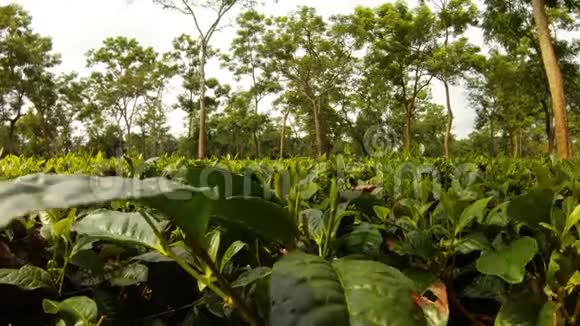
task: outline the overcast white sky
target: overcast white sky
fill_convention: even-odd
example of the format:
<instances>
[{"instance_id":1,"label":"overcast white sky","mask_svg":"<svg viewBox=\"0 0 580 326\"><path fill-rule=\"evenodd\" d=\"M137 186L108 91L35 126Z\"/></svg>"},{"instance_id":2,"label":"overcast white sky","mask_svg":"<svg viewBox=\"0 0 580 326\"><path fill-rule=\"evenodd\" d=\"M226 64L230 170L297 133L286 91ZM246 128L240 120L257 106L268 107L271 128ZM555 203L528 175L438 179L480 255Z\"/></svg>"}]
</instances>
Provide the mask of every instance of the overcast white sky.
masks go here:
<instances>
[{"instance_id":1,"label":"overcast white sky","mask_svg":"<svg viewBox=\"0 0 580 326\"><path fill-rule=\"evenodd\" d=\"M55 51L62 55L62 63L57 70L63 72L76 71L85 73L85 53L90 49L99 48L105 38L123 35L136 38L141 44L154 47L157 52L164 52L171 49L171 40L184 32L196 35L192 19L179 13L163 10L151 0L0 0L0 3L19 3L34 17L32 24L35 31L52 38ZM279 0L277 4L271 1L262 9L265 13L279 15L286 14L303 5L315 7L319 13L325 16L352 12L357 5L375 7L389 0ZM452 90L452 104L455 115L454 132L461 137L467 135L472 129L475 114L467 102L464 89L455 86ZM184 116L182 112L177 111L169 113L169 124L173 134L185 133ZM235 28L229 28L214 37L213 46L227 51ZM230 80L230 73L220 70L218 64L214 64L207 69L210 76L223 80ZM436 102L444 104L443 89L439 83L435 83L432 88L432 93ZM468 35L473 43L481 45L482 40L480 31L471 31ZM176 89L170 90L166 97L169 102L174 100ZM238 12L233 12L229 18L233 21ZM209 12L204 17L211 17ZM410 0L411 5L416 1Z\"/></svg>"}]
</instances>

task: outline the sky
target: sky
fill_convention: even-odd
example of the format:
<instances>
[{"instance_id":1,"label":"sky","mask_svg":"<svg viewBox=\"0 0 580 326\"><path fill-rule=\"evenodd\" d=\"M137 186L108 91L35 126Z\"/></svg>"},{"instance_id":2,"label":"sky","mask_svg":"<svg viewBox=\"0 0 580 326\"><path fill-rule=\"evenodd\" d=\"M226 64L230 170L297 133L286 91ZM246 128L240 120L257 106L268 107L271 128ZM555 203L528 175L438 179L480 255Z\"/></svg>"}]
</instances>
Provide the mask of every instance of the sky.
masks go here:
<instances>
[{"instance_id":1,"label":"sky","mask_svg":"<svg viewBox=\"0 0 580 326\"><path fill-rule=\"evenodd\" d=\"M107 37L124 36L136 38L143 46L150 46L160 53L170 51L172 39L184 33L197 36L192 18L177 12L164 10L150 0L0 0L0 4L15 3L20 4L32 17L32 27L38 33L52 38L54 51L61 55L62 63L55 69L59 72L77 71L82 75L87 73L85 55L88 50L98 48L102 45L102 41ZM319 14L327 17L337 14L347 14L352 12L356 6L375 7L389 0L280 0L276 2L268 0L261 9L265 14L284 15L304 5L314 7ZM475 112L469 105L465 90L460 87L451 87L451 97L455 118L453 131L460 138L466 137L473 129ZM168 124L173 135L183 135L186 131L184 112L177 110L168 113ZM212 46L227 51L236 29L232 26L224 29L213 38ZM212 61L207 69L209 77L235 84L230 73L220 68L218 63ZM435 102L444 105L445 97L442 85L436 81L432 85L432 95ZM482 46L482 33L478 30L470 30L466 35L473 44ZM179 82L170 86L165 98L168 104L173 103L178 92ZM207 27L212 16L211 11L202 12L201 23ZM234 10L227 18L225 25L233 23L239 10ZM414 5L415 1L408 1L409 5Z\"/></svg>"}]
</instances>

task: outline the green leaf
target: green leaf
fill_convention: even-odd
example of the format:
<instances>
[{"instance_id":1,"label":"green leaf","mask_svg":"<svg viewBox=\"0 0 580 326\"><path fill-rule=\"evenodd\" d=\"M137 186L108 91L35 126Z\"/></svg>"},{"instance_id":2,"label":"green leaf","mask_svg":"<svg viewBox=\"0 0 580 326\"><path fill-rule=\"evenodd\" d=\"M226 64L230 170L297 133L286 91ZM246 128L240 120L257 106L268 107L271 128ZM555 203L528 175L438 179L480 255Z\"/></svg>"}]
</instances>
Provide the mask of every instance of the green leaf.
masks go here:
<instances>
[{"instance_id":1,"label":"green leaf","mask_svg":"<svg viewBox=\"0 0 580 326\"><path fill-rule=\"evenodd\" d=\"M501 279L497 277L493 276L485 275L480 275L475 278L473 282L467 286L465 288L462 292L462 296L466 297L478 299L490 299L502 302L504 301L507 291L507 287L505 282Z\"/></svg>"},{"instance_id":2,"label":"green leaf","mask_svg":"<svg viewBox=\"0 0 580 326\"><path fill-rule=\"evenodd\" d=\"M320 188L316 183L312 182L310 182L300 187L300 199L304 200L308 200L314 196L320 189Z\"/></svg>"},{"instance_id":3,"label":"green leaf","mask_svg":"<svg viewBox=\"0 0 580 326\"><path fill-rule=\"evenodd\" d=\"M159 241L152 228L139 213L126 213L102 209L90 213L86 216L79 220L73 225L72 230L79 234L88 236L94 238L112 241L117 241L145 246L154 249L159 248Z\"/></svg>"},{"instance_id":4,"label":"green leaf","mask_svg":"<svg viewBox=\"0 0 580 326\"><path fill-rule=\"evenodd\" d=\"M382 221L386 221L388 218L390 213L390 209L386 207L375 205L374 204L373 209L374 211L378 218L379 217Z\"/></svg>"},{"instance_id":5,"label":"green leaf","mask_svg":"<svg viewBox=\"0 0 580 326\"><path fill-rule=\"evenodd\" d=\"M44 299L42 305L43 303L43 310L45 313L52 314L57 314L59 311L59 303L51 300L45 299Z\"/></svg>"},{"instance_id":6,"label":"green leaf","mask_svg":"<svg viewBox=\"0 0 580 326\"><path fill-rule=\"evenodd\" d=\"M370 257L378 257L380 253L380 249L383 243L383 238L380 232L374 225L364 222L359 225L355 226L352 232L345 237L345 242L346 250L350 253L360 253Z\"/></svg>"},{"instance_id":7,"label":"green leaf","mask_svg":"<svg viewBox=\"0 0 580 326\"><path fill-rule=\"evenodd\" d=\"M186 172L185 179L188 184L201 189L210 188L216 188L217 192L208 197L214 200L225 199L232 197L259 197L277 202L279 200L270 192L265 190L262 185L254 180L250 174L242 175L234 173L228 170L216 167L209 167L189 167Z\"/></svg>"},{"instance_id":8,"label":"green leaf","mask_svg":"<svg viewBox=\"0 0 580 326\"><path fill-rule=\"evenodd\" d=\"M270 242L280 242L290 247L294 247L294 241L298 233L297 227L289 215L287 210L280 205L258 198L247 198L235 197L229 199L223 200L215 207L212 219L228 228L236 229L241 232L253 234L255 236Z\"/></svg>"},{"instance_id":9,"label":"green leaf","mask_svg":"<svg viewBox=\"0 0 580 326\"><path fill-rule=\"evenodd\" d=\"M415 255L420 257L426 260L432 259L437 252L436 243L434 242L432 234L430 232L422 231L412 231L407 234L407 240L410 250L407 254Z\"/></svg>"},{"instance_id":10,"label":"green leaf","mask_svg":"<svg viewBox=\"0 0 580 326\"><path fill-rule=\"evenodd\" d=\"M49 273L43 269L32 265L26 265L18 269L0 269L0 284L6 284L13 285L25 290L33 290L41 288L45 288L54 289L54 283Z\"/></svg>"},{"instance_id":11,"label":"green leaf","mask_svg":"<svg viewBox=\"0 0 580 326\"><path fill-rule=\"evenodd\" d=\"M145 282L148 280L148 274L149 270L147 266L141 264L136 263L132 264L126 265L112 271L109 275L109 280L112 285L122 287L133 285Z\"/></svg>"},{"instance_id":12,"label":"green leaf","mask_svg":"<svg viewBox=\"0 0 580 326\"><path fill-rule=\"evenodd\" d=\"M571 214L567 216L566 222L563 233L562 234L563 236L567 234L570 230L580 222L580 205L578 205Z\"/></svg>"},{"instance_id":13,"label":"green leaf","mask_svg":"<svg viewBox=\"0 0 580 326\"><path fill-rule=\"evenodd\" d=\"M508 215L507 214L507 209L509 202L505 202L500 204L491 210L486 220L486 224L489 225L494 225L504 227L508 225L510 221L510 219Z\"/></svg>"},{"instance_id":14,"label":"green leaf","mask_svg":"<svg viewBox=\"0 0 580 326\"><path fill-rule=\"evenodd\" d=\"M553 191L549 189L534 189L528 193L517 197L510 201L507 208L507 215L514 220L520 222L525 223L533 227L538 226L540 222L550 223L550 219L552 206L554 195Z\"/></svg>"},{"instance_id":15,"label":"green leaf","mask_svg":"<svg viewBox=\"0 0 580 326\"><path fill-rule=\"evenodd\" d=\"M163 195L166 199L179 200L191 196L191 192L212 193L212 189L206 188L200 189L185 185L163 178L151 178L142 180L118 177L102 177L79 175L33 174L7 181L0 181L0 228L6 227L13 219L29 213L51 209L61 209L108 202L115 200L137 199L154 197Z\"/></svg>"},{"instance_id":16,"label":"green leaf","mask_svg":"<svg viewBox=\"0 0 580 326\"><path fill-rule=\"evenodd\" d=\"M536 325L539 326L551 326L560 325L560 321L558 304L552 301L548 301L542 305L541 309L538 315Z\"/></svg>"},{"instance_id":17,"label":"green leaf","mask_svg":"<svg viewBox=\"0 0 580 326\"><path fill-rule=\"evenodd\" d=\"M144 254L132 257L131 260L133 260L151 263L170 262L174 261L174 259L164 255L157 251L151 251ZM190 249L182 242L178 242L170 245L170 248L173 253L182 259L189 263L194 264L196 261Z\"/></svg>"},{"instance_id":18,"label":"green leaf","mask_svg":"<svg viewBox=\"0 0 580 326\"><path fill-rule=\"evenodd\" d=\"M213 292L206 290L203 296L205 305L209 312L221 319L227 319L231 313L231 309L224 303L223 299Z\"/></svg>"},{"instance_id":19,"label":"green leaf","mask_svg":"<svg viewBox=\"0 0 580 326\"><path fill-rule=\"evenodd\" d=\"M255 282L260 279L264 278L272 273L272 270L268 267L258 267L244 272L230 285L234 288L246 286Z\"/></svg>"},{"instance_id":20,"label":"green leaf","mask_svg":"<svg viewBox=\"0 0 580 326\"><path fill-rule=\"evenodd\" d=\"M104 264L103 260L99 257L97 253L92 250L83 250L76 253L75 255L71 257L70 263L79 267L83 268L88 269L93 273L104 273Z\"/></svg>"},{"instance_id":21,"label":"green leaf","mask_svg":"<svg viewBox=\"0 0 580 326\"><path fill-rule=\"evenodd\" d=\"M216 229L206 234L205 245L205 249L206 249L209 256L212 260L213 262L217 262L217 257L221 241L221 235L220 231Z\"/></svg>"},{"instance_id":22,"label":"green leaf","mask_svg":"<svg viewBox=\"0 0 580 326\"><path fill-rule=\"evenodd\" d=\"M426 289L432 284L437 283L438 279L436 274L425 270L413 268L409 268L401 271L404 275L412 281L414 286L414 290L417 292L422 292Z\"/></svg>"},{"instance_id":23,"label":"green leaf","mask_svg":"<svg viewBox=\"0 0 580 326\"><path fill-rule=\"evenodd\" d=\"M73 217L72 219L67 217L55 223L52 228L54 235L58 237L64 236L67 239L71 238L70 237L70 230L71 226L74 221Z\"/></svg>"},{"instance_id":24,"label":"green leaf","mask_svg":"<svg viewBox=\"0 0 580 326\"><path fill-rule=\"evenodd\" d=\"M146 205L156 209L169 219L173 219L183 232L188 240L196 243L203 239L208 227L213 207L217 202L209 197L212 197L204 193L193 193L190 197L182 200L169 200L163 196L141 200Z\"/></svg>"},{"instance_id":25,"label":"green leaf","mask_svg":"<svg viewBox=\"0 0 580 326\"><path fill-rule=\"evenodd\" d=\"M539 225L540 226L548 230L552 231L555 235L559 235L561 233L551 224L549 224L541 222Z\"/></svg>"},{"instance_id":26,"label":"green leaf","mask_svg":"<svg viewBox=\"0 0 580 326\"><path fill-rule=\"evenodd\" d=\"M456 221L459 215L458 211L460 211L458 208L458 204L459 202L456 197L452 193L446 192L441 192L440 197L440 204L444 211L450 221Z\"/></svg>"},{"instance_id":27,"label":"green leaf","mask_svg":"<svg viewBox=\"0 0 580 326\"><path fill-rule=\"evenodd\" d=\"M566 257L565 257L556 250L551 253L550 258L548 265L548 269L546 275L545 287L545 291L550 295L553 293L553 289L558 287L557 277L557 273L561 270L561 264L565 264Z\"/></svg>"},{"instance_id":28,"label":"green leaf","mask_svg":"<svg viewBox=\"0 0 580 326\"><path fill-rule=\"evenodd\" d=\"M558 207L553 207L552 211L551 220L551 224L549 228L547 229L550 229L554 231L556 236L560 237L561 236L565 226L566 221L566 217L567 215L562 208ZM543 227L545 223L540 223Z\"/></svg>"},{"instance_id":29,"label":"green leaf","mask_svg":"<svg viewBox=\"0 0 580 326\"><path fill-rule=\"evenodd\" d=\"M490 251L484 252L482 256L477 259L476 264L477 270L482 273L488 275L494 275L499 277L511 284L522 283L525 273L525 267L533 258L538 252L538 245L535 239L525 236L514 241L507 246L499 250Z\"/></svg>"},{"instance_id":30,"label":"green leaf","mask_svg":"<svg viewBox=\"0 0 580 326\"><path fill-rule=\"evenodd\" d=\"M323 211L316 209L307 209L300 212L302 217L306 222L308 226L308 230L309 236L312 239L320 246L324 237L325 231L324 221L323 216Z\"/></svg>"},{"instance_id":31,"label":"green leaf","mask_svg":"<svg viewBox=\"0 0 580 326\"><path fill-rule=\"evenodd\" d=\"M465 227L467 227L475 218L481 224L485 215L486 209L489 203L493 197L488 197L484 198L478 200L463 210L462 214L460 215L458 223L456 224L454 233L457 235L462 232Z\"/></svg>"},{"instance_id":32,"label":"green leaf","mask_svg":"<svg viewBox=\"0 0 580 326\"><path fill-rule=\"evenodd\" d=\"M418 305L413 301L414 283L397 269L378 262L342 259L336 260L331 263L320 257L294 252L275 263L271 277L271 301L270 324L279 326L308 325L427 325L426 319Z\"/></svg>"},{"instance_id":33,"label":"green leaf","mask_svg":"<svg viewBox=\"0 0 580 326\"><path fill-rule=\"evenodd\" d=\"M575 271L568 281L565 287L566 291L570 294L575 288L580 286L580 273L579 271Z\"/></svg>"},{"instance_id":34,"label":"green leaf","mask_svg":"<svg viewBox=\"0 0 580 326\"><path fill-rule=\"evenodd\" d=\"M336 169L339 173L343 173L341 172L345 171L345 163L343 155L339 154L336 157Z\"/></svg>"},{"instance_id":35,"label":"green leaf","mask_svg":"<svg viewBox=\"0 0 580 326\"><path fill-rule=\"evenodd\" d=\"M244 242L240 241L234 241L228 248L225 252L220 263L220 272L223 271L228 262L240 251L247 245Z\"/></svg>"},{"instance_id":36,"label":"green leaf","mask_svg":"<svg viewBox=\"0 0 580 326\"><path fill-rule=\"evenodd\" d=\"M98 311L97 304L91 299L85 296L77 296L68 298L60 302L47 299L43 299L42 305L45 313L52 314L60 314L66 321L68 325L79 325L88 326L92 325L92 322L96 320L98 316Z\"/></svg>"},{"instance_id":37,"label":"green leaf","mask_svg":"<svg viewBox=\"0 0 580 326\"><path fill-rule=\"evenodd\" d=\"M534 303L531 295L520 295L520 296L508 298L501 307L495 319L495 326L537 326L538 312L541 308L541 305Z\"/></svg>"},{"instance_id":38,"label":"green leaf","mask_svg":"<svg viewBox=\"0 0 580 326\"><path fill-rule=\"evenodd\" d=\"M565 216L570 216L575 209L578 204L578 201L572 196L568 196L570 197L566 197L562 202L561 206Z\"/></svg>"},{"instance_id":39,"label":"green leaf","mask_svg":"<svg viewBox=\"0 0 580 326\"><path fill-rule=\"evenodd\" d=\"M483 233L472 233L459 240L455 247L456 251L462 254L468 254L475 251L479 251L486 250L490 247L490 243Z\"/></svg>"},{"instance_id":40,"label":"green leaf","mask_svg":"<svg viewBox=\"0 0 580 326\"><path fill-rule=\"evenodd\" d=\"M79 252L92 249L93 245L97 240L90 237L84 236L77 236L74 244L70 254L71 257L74 257L75 254Z\"/></svg>"},{"instance_id":41,"label":"green leaf","mask_svg":"<svg viewBox=\"0 0 580 326\"><path fill-rule=\"evenodd\" d=\"M212 262L217 263L217 256L221 240L221 235L220 230L216 229L205 235L204 246L207 253ZM213 277L213 273L211 268L204 262L197 262L193 265L200 269L201 269L206 280L207 281L212 281ZM206 288L207 283L199 279L197 281L199 290L202 291Z\"/></svg>"}]
</instances>

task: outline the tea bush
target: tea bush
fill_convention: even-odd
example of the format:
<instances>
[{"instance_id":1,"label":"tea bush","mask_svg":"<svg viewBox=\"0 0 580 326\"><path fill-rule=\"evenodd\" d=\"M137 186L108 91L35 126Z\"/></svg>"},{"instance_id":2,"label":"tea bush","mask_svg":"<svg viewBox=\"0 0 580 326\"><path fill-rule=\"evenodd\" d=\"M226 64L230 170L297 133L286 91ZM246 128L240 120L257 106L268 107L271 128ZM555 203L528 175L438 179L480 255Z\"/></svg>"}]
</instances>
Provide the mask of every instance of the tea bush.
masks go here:
<instances>
[{"instance_id":1,"label":"tea bush","mask_svg":"<svg viewBox=\"0 0 580 326\"><path fill-rule=\"evenodd\" d=\"M362 159L339 155L321 159L257 160L208 159L202 162L169 155L144 161L141 157L106 158L72 154L48 159L9 156L0 161L0 280L3 296L0 317L1 324L116 325L464 325L577 325L580 318L580 161L519 160L470 158L452 161L419 159L404 160L390 156Z\"/></svg>"}]
</instances>

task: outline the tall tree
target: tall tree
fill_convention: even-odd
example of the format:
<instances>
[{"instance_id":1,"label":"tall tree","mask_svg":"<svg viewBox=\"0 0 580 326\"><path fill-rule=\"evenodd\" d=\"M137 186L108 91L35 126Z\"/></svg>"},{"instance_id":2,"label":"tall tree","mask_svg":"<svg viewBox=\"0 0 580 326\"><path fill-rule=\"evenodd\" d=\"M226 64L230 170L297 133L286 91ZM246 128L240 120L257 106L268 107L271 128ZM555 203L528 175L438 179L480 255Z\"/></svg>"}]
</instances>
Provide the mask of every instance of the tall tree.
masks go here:
<instances>
[{"instance_id":1,"label":"tall tree","mask_svg":"<svg viewBox=\"0 0 580 326\"><path fill-rule=\"evenodd\" d=\"M304 105L304 98L300 96L300 92L298 92L291 90L289 90L282 93L273 103L275 107L279 108L282 114L282 120L279 126L279 153L278 155L279 159L283 159L285 157L286 145L286 139L287 141L289 131L291 131L291 127L289 125L289 121L292 116L296 114L297 108Z\"/></svg>"},{"instance_id":2,"label":"tall tree","mask_svg":"<svg viewBox=\"0 0 580 326\"><path fill-rule=\"evenodd\" d=\"M196 111L199 106L198 94L200 73L199 72L199 63L200 47L198 43L187 34L182 34L173 40L173 50L170 56L177 69L177 73L181 78L181 84L182 92L178 94L176 107L184 111L188 117L187 125L189 138L194 139L194 130L199 121L196 117L199 117ZM208 51L208 57L214 52Z\"/></svg>"},{"instance_id":3,"label":"tall tree","mask_svg":"<svg viewBox=\"0 0 580 326\"><path fill-rule=\"evenodd\" d=\"M548 79L538 33L530 0L515 0L511 1L501 0L486 0L486 9L483 16L483 24L484 34L489 42L494 42L500 45L509 53L513 55L520 55L527 52L531 60L535 61L538 68L536 78L543 83L543 96L539 99L543 110L548 153L552 153L554 145L554 137L553 116L555 117L553 98L551 100L551 88ZM551 0L548 4L558 10L551 10L550 23L554 31L571 30L575 28L574 19L570 18L570 13L556 0ZM576 61L575 54L564 59L562 51L559 50L561 65L566 63L561 61L565 59L570 63ZM569 47L567 46L560 46L561 49ZM558 41L563 45L563 41Z\"/></svg>"},{"instance_id":4,"label":"tall tree","mask_svg":"<svg viewBox=\"0 0 580 326\"><path fill-rule=\"evenodd\" d=\"M412 137L412 124L417 106L422 94L427 90L434 76L430 72L429 59L432 55L436 45L435 41L437 33L435 16L424 3L411 10L404 2L399 1L394 4L388 2L374 10L360 7L356 9L353 19L353 24L361 27L359 35L365 39L369 49L365 60L370 62L369 66L376 70L392 86L395 93L394 97L404 112L405 136L405 152L410 153Z\"/></svg>"},{"instance_id":5,"label":"tall tree","mask_svg":"<svg viewBox=\"0 0 580 326\"><path fill-rule=\"evenodd\" d=\"M247 157L249 150L253 134L266 126L268 119L266 115L257 113L252 109L253 95L246 91L241 91L228 96L223 112L217 113L212 119L216 124L216 140L227 153L232 153L241 157Z\"/></svg>"},{"instance_id":6,"label":"tall tree","mask_svg":"<svg viewBox=\"0 0 580 326\"><path fill-rule=\"evenodd\" d=\"M483 66L482 73L473 77L469 84L472 102L476 109L478 115L477 123L479 127L487 125L489 132L490 146L494 146L494 138L497 131L503 131L509 139L511 155L515 157L520 156L523 152L522 148L525 129L534 123L540 113L537 93L529 91L536 85L534 80L529 78L527 62L523 62L522 57L514 57L510 55L503 55L497 52L492 52L490 57ZM495 152L494 147L490 147L491 152Z\"/></svg>"},{"instance_id":7,"label":"tall tree","mask_svg":"<svg viewBox=\"0 0 580 326\"><path fill-rule=\"evenodd\" d=\"M206 108L205 104L206 90L206 80L205 73L208 56L209 47L212 39L216 32L220 31L222 19L238 4L249 4L254 2L251 0L152 0L156 3L160 5L165 9L173 10L192 17L197 32L199 37L200 46L199 61L199 122L198 155L199 158L204 158L206 154ZM204 28L201 23L201 14L200 9L212 11L215 13L208 28Z\"/></svg>"},{"instance_id":8,"label":"tall tree","mask_svg":"<svg viewBox=\"0 0 580 326\"><path fill-rule=\"evenodd\" d=\"M37 154L49 156L55 154L56 150L54 141L57 137L58 127L63 113L55 110L59 95L55 78L51 73L45 73L36 79L35 87L31 92L29 96L29 100L34 110L29 110L28 115L36 120L36 128L33 129L33 133L36 143L40 145Z\"/></svg>"},{"instance_id":9,"label":"tall tree","mask_svg":"<svg viewBox=\"0 0 580 326\"><path fill-rule=\"evenodd\" d=\"M557 151L559 159L570 159L572 155L572 148L570 142L567 117L566 104L566 98L564 90L564 83L559 63L554 48L545 9L545 0L533 0L533 14L536 25L540 47L544 66L550 89L550 93L552 97L552 109L554 114L555 126L555 134Z\"/></svg>"},{"instance_id":10,"label":"tall tree","mask_svg":"<svg viewBox=\"0 0 580 326\"><path fill-rule=\"evenodd\" d=\"M141 132L141 138L142 145L141 153L146 157L161 155L165 150L164 146L168 137L169 128L166 126L167 120L166 113L163 104L163 91L161 88L156 95L150 97L143 105L145 106L143 114L138 118L136 122Z\"/></svg>"},{"instance_id":11,"label":"tall tree","mask_svg":"<svg viewBox=\"0 0 580 326\"><path fill-rule=\"evenodd\" d=\"M159 75L157 63L158 57L157 53L150 47L146 48L140 45L137 40L124 37L106 38L102 48L91 50L87 53L87 67L104 66L104 71L93 71L88 81L92 97L92 108L99 108L95 113L105 120L111 117L127 145L131 145L130 138L135 121L142 112L144 107L142 104L149 93L157 89Z\"/></svg>"},{"instance_id":12,"label":"tall tree","mask_svg":"<svg viewBox=\"0 0 580 326\"><path fill-rule=\"evenodd\" d=\"M7 142L4 144L5 148L4 153L16 153L16 124L25 114L25 108L27 101L34 97L38 99L38 93L40 89L45 90L51 81L47 70L59 63L59 57L52 53L52 43L50 39L33 32L31 25L31 17L23 8L17 5L0 6L0 123L8 123Z\"/></svg>"},{"instance_id":13,"label":"tall tree","mask_svg":"<svg viewBox=\"0 0 580 326\"><path fill-rule=\"evenodd\" d=\"M252 96L255 113L259 115L259 104L267 95L281 90L279 84L275 82L266 69L266 60L260 53L258 48L262 42L266 27L271 21L255 10L251 9L242 13L237 20L238 27L236 33L236 35L231 44L231 54L222 56L222 60L227 67L233 72L238 82L244 78L248 78L250 82L248 92ZM252 131L252 137L254 141L254 149L256 157L260 156L260 143L257 130Z\"/></svg>"},{"instance_id":14,"label":"tall tree","mask_svg":"<svg viewBox=\"0 0 580 326\"><path fill-rule=\"evenodd\" d=\"M455 84L465 71L471 68L472 61L476 60L476 55L479 49L469 43L466 37L455 38L462 35L466 31L468 27L475 25L478 12L477 8L471 0L430 0L436 9L437 22L440 42L439 46L434 52L432 59L434 76L443 84L445 92L447 115L447 125L444 140L444 157L448 159L450 155L449 148L449 144L451 136L451 131L454 117L451 104L450 91L450 84Z\"/></svg>"},{"instance_id":15,"label":"tall tree","mask_svg":"<svg viewBox=\"0 0 580 326\"><path fill-rule=\"evenodd\" d=\"M331 92L335 91L338 83L345 79L344 76L350 74L353 68L353 59L352 52L354 48L346 46L340 39L336 37L321 16L317 15L313 8L303 7L289 17L275 17L275 27L266 33L261 51L262 55L269 59L268 70L287 88L297 92L309 103L311 115L314 123L314 134L317 156L320 157L325 151L324 133L321 118L323 111L330 110L329 99Z\"/></svg>"},{"instance_id":16,"label":"tall tree","mask_svg":"<svg viewBox=\"0 0 580 326\"><path fill-rule=\"evenodd\" d=\"M86 85L78 77L75 73L70 73L59 76L57 80L58 100L55 106L55 110L60 118L59 130L57 140L58 147L61 152L66 153L73 150L74 143L73 140L73 134L74 128L73 123L80 113L85 105L86 97L84 93Z\"/></svg>"}]
</instances>

